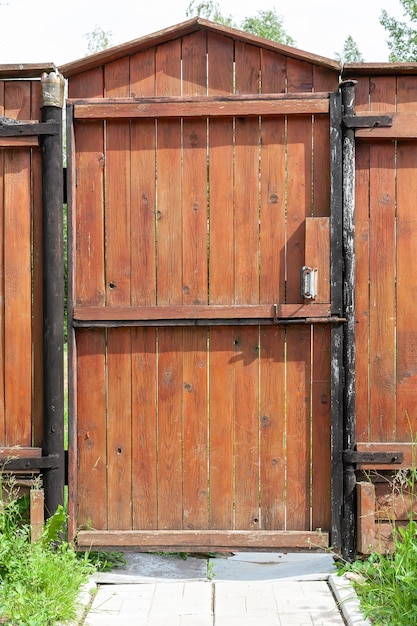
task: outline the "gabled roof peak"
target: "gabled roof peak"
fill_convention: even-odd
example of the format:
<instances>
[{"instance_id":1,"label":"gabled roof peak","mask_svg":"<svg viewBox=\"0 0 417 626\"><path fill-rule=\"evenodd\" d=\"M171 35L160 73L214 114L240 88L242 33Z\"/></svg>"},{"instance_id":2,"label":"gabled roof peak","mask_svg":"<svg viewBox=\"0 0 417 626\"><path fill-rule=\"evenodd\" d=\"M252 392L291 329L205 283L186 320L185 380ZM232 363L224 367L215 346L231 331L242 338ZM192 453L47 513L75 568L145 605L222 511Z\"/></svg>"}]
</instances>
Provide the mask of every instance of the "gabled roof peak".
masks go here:
<instances>
[{"instance_id":1,"label":"gabled roof peak","mask_svg":"<svg viewBox=\"0 0 417 626\"><path fill-rule=\"evenodd\" d=\"M229 37L236 40L280 53L285 56L340 72L340 65L338 61L317 55L282 44L198 17L195 17L186 21L131 41L107 49L61 66L60 70L66 78L111 62L147 49L153 46L159 45L200 30L205 30Z\"/></svg>"}]
</instances>

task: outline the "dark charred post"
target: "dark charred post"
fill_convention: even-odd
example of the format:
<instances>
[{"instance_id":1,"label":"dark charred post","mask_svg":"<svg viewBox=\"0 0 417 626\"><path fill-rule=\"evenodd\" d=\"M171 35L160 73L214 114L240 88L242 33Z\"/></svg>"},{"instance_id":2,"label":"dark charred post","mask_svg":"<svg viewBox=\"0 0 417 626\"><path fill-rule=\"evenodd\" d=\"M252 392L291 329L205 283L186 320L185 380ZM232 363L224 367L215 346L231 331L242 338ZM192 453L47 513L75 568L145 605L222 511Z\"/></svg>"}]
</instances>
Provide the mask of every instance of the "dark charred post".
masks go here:
<instances>
[{"instance_id":1,"label":"dark charred post","mask_svg":"<svg viewBox=\"0 0 417 626\"><path fill-rule=\"evenodd\" d=\"M343 293L344 309L344 316L346 320L344 339L344 356L345 382L343 402L344 406L344 450L352 450L355 444L356 417L355 410L356 379L355 320L355 170L355 138L354 129L345 128L343 139L343 243L344 265L344 289ZM344 496L342 534L342 554L345 559L351 561L355 559L356 545L356 534L355 467L352 463L344 462ZM355 81L345 81L342 85L343 116L354 116L355 88Z\"/></svg>"},{"instance_id":2,"label":"dark charred post","mask_svg":"<svg viewBox=\"0 0 417 626\"><path fill-rule=\"evenodd\" d=\"M63 224L62 128L62 111L64 95L64 78L56 72L42 75L42 122L53 123L58 127L58 133L42 136L42 185L43 273L43 331L44 409L43 456L58 455L58 466L44 471L45 509L46 516L51 516L59 505L64 503L65 463L64 456L64 372L63 368L64 318Z\"/></svg>"},{"instance_id":3,"label":"dark charred post","mask_svg":"<svg viewBox=\"0 0 417 626\"><path fill-rule=\"evenodd\" d=\"M331 186L331 211L330 222L331 242L330 246L331 260L331 314L340 318L343 311L343 212L342 131L342 100L341 93L332 93L330 97L330 120L331 172L330 176ZM343 328L342 324L333 325L331 330L332 344L331 367L331 427L332 481L331 486L332 522L331 545L336 552L340 551L342 544L341 528L343 503L343 358Z\"/></svg>"}]
</instances>

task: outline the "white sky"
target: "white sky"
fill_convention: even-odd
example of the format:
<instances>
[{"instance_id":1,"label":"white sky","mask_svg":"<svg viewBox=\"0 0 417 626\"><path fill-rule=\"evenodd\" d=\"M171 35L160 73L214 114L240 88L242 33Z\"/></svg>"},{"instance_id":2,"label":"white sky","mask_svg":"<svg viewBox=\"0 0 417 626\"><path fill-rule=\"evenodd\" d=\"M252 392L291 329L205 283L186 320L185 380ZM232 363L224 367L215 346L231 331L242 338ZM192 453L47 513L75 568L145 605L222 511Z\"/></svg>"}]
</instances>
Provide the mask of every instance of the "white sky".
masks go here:
<instances>
[{"instance_id":1,"label":"white sky","mask_svg":"<svg viewBox=\"0 0 417 626\"><path fill-rule=\"evenodd\" d=\"M0 63L33 63L54 62L57 66L83 57L87 51L87 41L84 35L98 26L112 33L112 42L115 46L184 21L189 0L0 0ZM286 30L295 40L299 49L333 58L336 52L340 52L347 36L351 34L367 62L387 61L389 52L386 43L386 32L378 22L382 7L398 19L404 16L399 0L293 0L282 2L275 0L218 0L223 15L233 15L238 23L243 17L256 14L258 10L276 9L284 18Z\"/></svg>"}]
</instances>

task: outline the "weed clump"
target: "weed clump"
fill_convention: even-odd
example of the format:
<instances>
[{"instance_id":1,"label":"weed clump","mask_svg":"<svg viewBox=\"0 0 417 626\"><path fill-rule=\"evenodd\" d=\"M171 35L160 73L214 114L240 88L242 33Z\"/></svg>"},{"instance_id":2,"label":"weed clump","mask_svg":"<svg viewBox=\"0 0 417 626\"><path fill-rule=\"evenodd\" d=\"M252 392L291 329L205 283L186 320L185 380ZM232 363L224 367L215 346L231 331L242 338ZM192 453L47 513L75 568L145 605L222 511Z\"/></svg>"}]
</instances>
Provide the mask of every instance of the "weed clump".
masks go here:
<instances>
[{"instance_id":1,"label":"weed clump","mask_svg":"<svg viewBox=\"0 0 417 626\"><path fill-rule=\"evenodd\" d=\"M66 522L66 514L63 507L59 507L54 515L46 522L44 530L39 540L34 543L30 543L30 526L27 518L28 496L19 497L9 489L6 498L0 477L0 622L12 626L49 626L75 619L77 610L77 599L80 588L95 569L86 559L81 559L69 544L60 539Z\"/></svg>"},{"instance_id":2,"label":"weed clump","mask_svg":"<svg viewBox=\"0 0 417 626\"><path fill-rule=\"evenodd\" d=\"M376 626L386 626L391 623L397 626L415 626L417 622L417 588L416 584L417 570L417 522L413 519L414 514L412 509L409 514L409 521L405 527L396 526L394 518L392 523L393 550L389 553L376 551L363 560L358 560L353 563L346 563L340 568L340 573L347 573L353 584L360 600L362 612ZM415 469L409 474L400 471L393 482L393 494L411 496L411 502L415 499L415 486L417 482L417 473Z\"/></svg>"}]
</instances>

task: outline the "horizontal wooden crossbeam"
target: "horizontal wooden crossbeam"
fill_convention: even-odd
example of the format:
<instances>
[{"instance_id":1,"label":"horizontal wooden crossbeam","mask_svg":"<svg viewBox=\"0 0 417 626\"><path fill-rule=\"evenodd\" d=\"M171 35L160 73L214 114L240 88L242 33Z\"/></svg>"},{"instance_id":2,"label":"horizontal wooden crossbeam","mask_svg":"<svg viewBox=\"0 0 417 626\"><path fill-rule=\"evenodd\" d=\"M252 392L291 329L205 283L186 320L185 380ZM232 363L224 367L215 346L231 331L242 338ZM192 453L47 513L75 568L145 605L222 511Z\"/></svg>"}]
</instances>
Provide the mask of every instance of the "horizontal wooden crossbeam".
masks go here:
<instances>
[{"instance_id":1,"label":"horizontal wooden crossbeam","mask_svg":"<svg viewBox=\"0 0 417 626\"><path fill-rule=\"evenodd\" d=\"M93 120L104 119L165 118L245 116L322 114L329 113L329 95L318 93L296 98L294 94L268 94L256 96L225 96L221 97L203 96L196 97L142 98L115 99L107 98L81 100L68 100L74 107L73 115L75 119L88 119Z\"/></svg>"},{"instance_id":2,"label":"horizontal wooden crossbeam","mask_svg":"<svg viewBox=\"0 0 417 626\"><path fill-rule=\"evenodd\" d=\"M247 323L250 319L257 325L263 320L270 323L288 319L303 321L308 318L311 324L317 319L326 322L330 315L330 304L280 304L278 305L185 305L130 307L75 307L73 313L73 326L90 326L95 325L104 326L127 322L131 325L156 325L165 322L172 322L179 325L182 321L186 322L207 324L224 322L229 323Z\"/></svg>"},{"instance_id":3,"label":"horizontal wooden crossbeam","mask_svg":"<svg viewBox=\"0 0 417 626\"><path fill-rule=\"evenodd\" d=\"M297 550L322 550L327 548L329 544L329 536L327 532L317 531L259 531L241 530L237 531L209 530L178 531L162 530L102 531L88 530L77 533L77 543L80 548L102 547L107 548L119 548L140 547L149 550L175 550L198 552L216 550L216 551L245 550L286 549Z\"/></svg>"}]
</instances>

